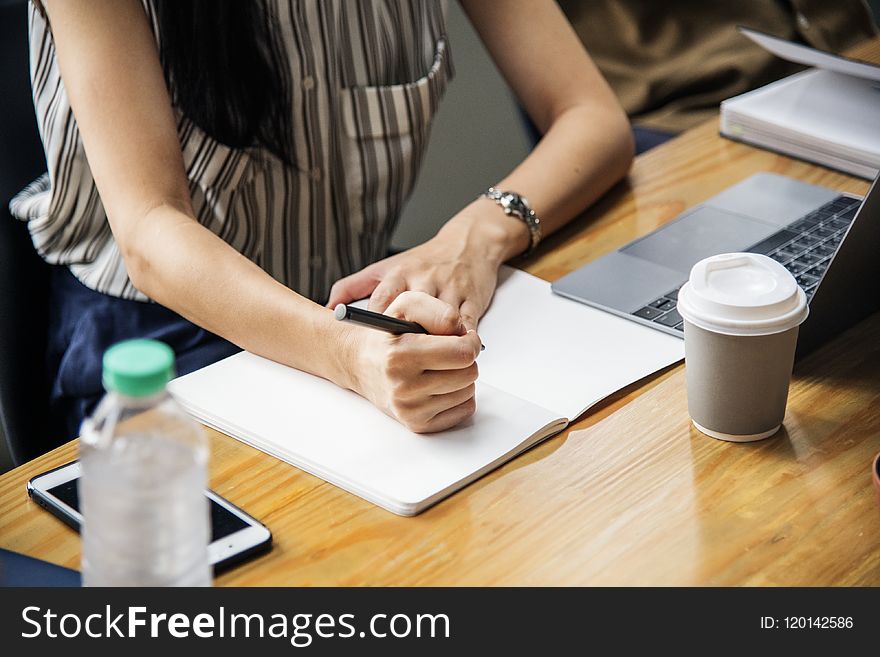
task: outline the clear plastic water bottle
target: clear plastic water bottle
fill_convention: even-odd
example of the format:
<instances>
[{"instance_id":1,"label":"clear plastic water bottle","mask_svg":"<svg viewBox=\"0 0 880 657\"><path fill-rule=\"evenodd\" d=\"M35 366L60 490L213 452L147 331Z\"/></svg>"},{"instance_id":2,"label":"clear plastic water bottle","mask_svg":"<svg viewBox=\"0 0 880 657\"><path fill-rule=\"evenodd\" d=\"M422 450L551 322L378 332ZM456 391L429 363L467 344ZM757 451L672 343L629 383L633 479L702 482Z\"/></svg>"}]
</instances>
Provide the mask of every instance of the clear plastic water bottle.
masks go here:
<instances>
[{"instance_id":1,"label":"clear plastic water bottle","mask_svg":"<svg viewBox=\"0 0 880 657\"><path fill-rule=\"evenodd\" d=\"M205 495L208 448L203 431L164 390L174 373L174 354L166 344L151 340L130 340L112 346L103 356L103 380L107 393L91 417L83 422L80 444L81 476L79 490L82 518L82 577L85 586L209 586L212 580L208 556L209 528L209 506Z\"/></svg>"}]
</instances>

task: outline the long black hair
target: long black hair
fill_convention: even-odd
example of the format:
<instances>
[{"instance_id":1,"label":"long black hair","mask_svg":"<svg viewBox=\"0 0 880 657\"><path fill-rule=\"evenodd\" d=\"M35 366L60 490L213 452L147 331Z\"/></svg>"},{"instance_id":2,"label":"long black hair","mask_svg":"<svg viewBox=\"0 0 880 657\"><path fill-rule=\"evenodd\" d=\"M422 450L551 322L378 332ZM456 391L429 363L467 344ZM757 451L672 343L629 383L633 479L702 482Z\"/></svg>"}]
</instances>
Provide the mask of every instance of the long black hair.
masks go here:
<instances>
[{"instance_id":1,"label":"long black hair","mask_svg":"<svg viewBox=\"0 0 880 657\"><path fill-rule=\"evenodd\" d=\"M173 103L188 118L217 141L235 148L263 146L286 162L291 163L292 140L289 86L284 81L288 71L283 44L274 25L274 18L263 0L154 0L160 40L162 65Z\"/></svg>"}]
</instances>

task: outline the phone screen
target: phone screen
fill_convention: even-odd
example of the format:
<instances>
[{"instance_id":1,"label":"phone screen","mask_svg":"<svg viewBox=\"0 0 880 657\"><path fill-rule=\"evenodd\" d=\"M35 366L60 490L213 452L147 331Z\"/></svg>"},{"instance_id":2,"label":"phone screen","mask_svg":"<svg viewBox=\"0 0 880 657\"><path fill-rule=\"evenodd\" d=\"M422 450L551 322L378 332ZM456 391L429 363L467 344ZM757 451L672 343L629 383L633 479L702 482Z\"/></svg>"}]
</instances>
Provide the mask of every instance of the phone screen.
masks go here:
<instances>
[{"instance_id":1,"label":"phone screen","mask_svg":"<svg viewBox=\"0 0 880 657\"><path fill-rule=\"evenodd\" d=\"M232 513L209 498L211 513L211 543L237 532L249 526L243 519ZM79 512L77 477L53 488L47 490L47 493Z\"/></svg>"}]
</instances>

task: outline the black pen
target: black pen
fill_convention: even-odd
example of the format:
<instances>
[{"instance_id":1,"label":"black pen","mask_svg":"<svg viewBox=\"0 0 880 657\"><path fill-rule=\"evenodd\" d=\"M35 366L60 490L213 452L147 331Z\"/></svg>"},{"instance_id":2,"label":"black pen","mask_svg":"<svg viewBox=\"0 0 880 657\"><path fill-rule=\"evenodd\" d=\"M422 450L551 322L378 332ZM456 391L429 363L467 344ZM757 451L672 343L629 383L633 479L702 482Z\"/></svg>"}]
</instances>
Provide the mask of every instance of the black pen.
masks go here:
<instances>
[{"instance_id":1,"label":"black pen","mask_svg":"<svg viewBox=\"0 0 880 657\"><path fill-rule=\"evenodd\" d=\"M344 304L338 304L334 310L334 315L337 320L344 321L350 321L361 325L395 334L413 333L428 334L427 330L421 325L415 322L401 319ZM485 350L485 345L481 345L481 351Z\"/></svg>"}]
</instances>

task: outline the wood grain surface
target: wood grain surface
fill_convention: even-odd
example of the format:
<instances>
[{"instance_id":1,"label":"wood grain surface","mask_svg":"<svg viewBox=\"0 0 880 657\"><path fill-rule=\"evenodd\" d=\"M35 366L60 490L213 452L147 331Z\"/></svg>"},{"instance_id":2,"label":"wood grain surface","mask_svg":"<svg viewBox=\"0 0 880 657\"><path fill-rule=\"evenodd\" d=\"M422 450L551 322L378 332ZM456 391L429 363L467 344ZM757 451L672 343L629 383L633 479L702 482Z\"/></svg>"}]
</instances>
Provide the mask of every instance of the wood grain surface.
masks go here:
<instances>
[{"instance_id":1,"label":"wood grain surface","mask_svg":"<svg viewBox=\"0 0 880 657\"><path fill-rule=\"evenodd\" d=\"M880 513L871 489L870 461L880 449L880 315L874 315L801 363L795 371L783 433L753 445L724 443L700 435L688 423L683 365L673 366L614 395L565 432L521 456L414 519L397 517L276 459L211 430L211 487L267 524L276 538L273 552L218 578L221 585L565 585L569 584L782 585L880 585ZM648 232L753 172L769 171L863 195L869 187L865 181L720 138L713 120L638 158L628 179L562 232L547 239L533 259L518 265L549 281ZM0 477L0 546L77 568L80 544L77 535L27 499L25 484L30 477L77 457L74 441ZM880 63L880 39L854 50L856 57Z\"/></svg>"}]
</instances>

